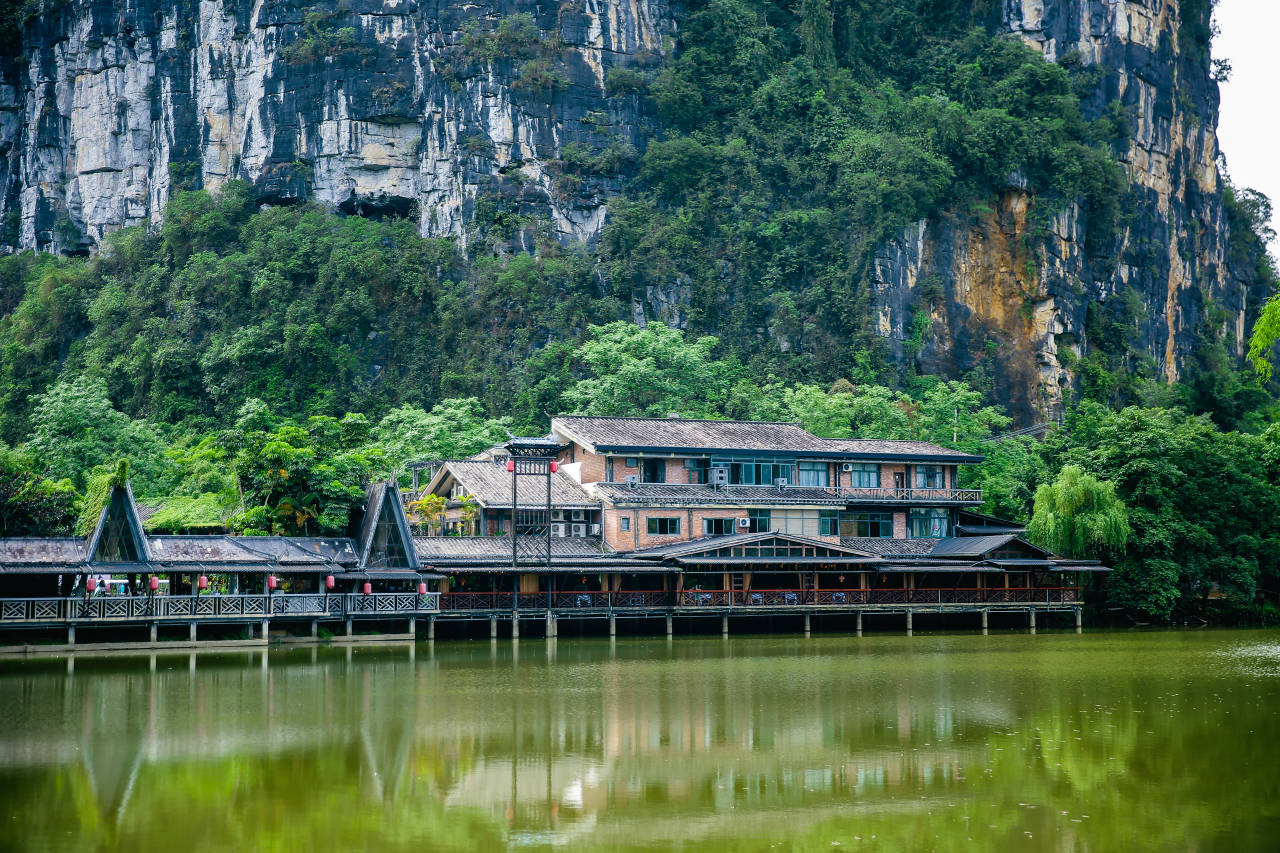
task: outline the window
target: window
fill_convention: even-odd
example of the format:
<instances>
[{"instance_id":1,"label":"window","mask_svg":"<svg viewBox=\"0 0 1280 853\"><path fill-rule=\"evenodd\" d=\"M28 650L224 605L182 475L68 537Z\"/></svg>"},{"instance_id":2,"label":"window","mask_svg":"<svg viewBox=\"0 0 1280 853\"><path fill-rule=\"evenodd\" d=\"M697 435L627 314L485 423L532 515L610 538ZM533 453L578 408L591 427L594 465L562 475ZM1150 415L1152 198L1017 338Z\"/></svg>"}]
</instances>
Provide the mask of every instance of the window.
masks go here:
<instances>
[{"instance_id":1,"label":"window","mask_svg":"<svg viewBox=\"0 0 1280 853\"><path fill-rule=\"evenodd\" d=\"M619 528L621 532L626 532L630 531L630 523L631 519L628 517L621 517L619 520Z\"/></svg>"},{"instance_id":2,"label":"window","mask_svg":"<svg viewBox=\"0 0 1280 853\"><path fill-rule=\"evenodd\" d=\"M634 468L638 467L638 461L636 457L626 457L624 461L625 467Z\"/></svg>"},{"instance_id":3,"label":"window","mask_svg":"<svg viewBox=\"0 0 1280 853\"><path fill-rule=\"evenodd\" d=\"M614 471L614 457L606 457L605 464L605 481L609 483L615 482Z\"/></svg>"},{"instance_id":4,"label":"window","mask_svg":"<svg viewBox=\"0 0 1280 853\"><path fill-rule=\"evenodd\" d=\"M824 487L829 486L829 470L826 462L798 462L797 484L801 486Z\"/></svg>"},{"instance_id":5,"label":"window","mask_svg":"<svg viewBox=\"0 0 1280 853\"><path fill-rule=\"evenodd\" d=\"M734 485L773 485L775 479L785 480L787 484L795 483L796 462L790 459L772 459L733 457L713 458L709 462L712 467L727 467L729 471L729 484Z\"/></svg>"},{"instance_id":6,"label":"window","mask_svg":"<svg viewBox=\"0 0 1280 853\"><path fill-rule=\"evenodd\" d=\"M849 463L850 488L879 488L881 484L880 479L880 465L876 463Z\"/></svg>"},{"instance_id":7,"label":"window","mask_svg":"<svg viewBox=\"0 0 1280 853\"><path fill-rule=\"evenodd\" d=\"M769 509L753 509L748 512L749 522L748 530L751 532L766 532L770 529L771 513Z\"/></svg>"},{"instance_id":8,"label":"window","mask_svg":"<svg viewBox=\"0 0 1280 853\"><path fill-rule=\"evenodd\" d=\"M894 533L893 516L890 512L855 512L846 514L854 536L862 538L892 538Z\"/></svg>"},{"instance_id":9,"label":"window","mask_svg":"<svg viewBox=\"0 0 1280 853\"><path fill-rule=\"evenodd\" d=\"M686 459L684 465L687 471L688 481L691 484L703 484L708 482L709 459Z\"/></svg>"},{"instance_id":10,"label":"window","mask_svg":"<svg viewBox=\"0 0 1280 853\"><path fill-rule=\"evenodd\" d=\"M938 508L932 509L914 509L910 511L908 519L908 530L910 538L944 538L950 536L950 518L947 510Z\"/></svg>"},{"instance_id":11,"label":"window","mask_svg":"<svg viewBox=\"0 0 1280 853\"><path fill-rule=\"evenodd\" d=\"M662 483L666 482L666 461L663 459L643 459L642 482L651 483Z\"/></svg>"},{"instance_id":12,"label":"window","mask_svg":"<svg viewBox=\"0 0 1280 853\"><path fill-rule=\"evenodd\" d=\"M940 489L945 488L945 468L940 465L920 465L915 468L915 489Z\"/></svg>"},{"instance_id":13,"label":"window","mask_svg":"<svg viewBox=\"0 0 1280 853\"><path fill-rule=\"evenodd\" d=\"M707 536L718 536L729 535L735 532L736 518L703 518L703 533Z\"/></svg>"},{"instance_id":14,"label":"window","mask_svg":"<svg viewBox=\"0 0 1280 853\"><path fill-rule=\"evenodd\" d=\"M836 536L840 535L839 519L840 513L834 510L821 510L819 513L819 534L823 536Z\"/></svg>"},{"instance_id":15,"label":"window","mask_svg":"<svg viewBox=\"0 0 1280 853\"><path fill-rule=\"evenodd\" d=\"M680 535L680 517L647 517L647 533L650 535Z\"/></svg>"}]
</instances>

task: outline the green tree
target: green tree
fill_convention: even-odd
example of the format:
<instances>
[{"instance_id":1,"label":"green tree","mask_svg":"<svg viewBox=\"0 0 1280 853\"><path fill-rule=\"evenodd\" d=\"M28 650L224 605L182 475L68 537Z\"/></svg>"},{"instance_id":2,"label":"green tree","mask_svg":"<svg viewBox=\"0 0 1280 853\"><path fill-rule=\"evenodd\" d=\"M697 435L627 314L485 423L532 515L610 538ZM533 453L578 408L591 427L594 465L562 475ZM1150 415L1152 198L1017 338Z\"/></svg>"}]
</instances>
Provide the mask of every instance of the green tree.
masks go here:
<instances>
[{"instance_id":1,"label":"green tree","mask_svg":"<svg viewBox=\"0 0 1280 853\"><path fill-rule=\"evenodd\" d=\"M74 506L77 496L69 481L55 482L46 479L39 471L32 469L30 458L0 446L0 537L64 535L70 532L75 517Z\"/></svg>"},{"instance_id":2,"label":"green tree","mask_svg":"<svg viewBox=\"0 0 1280 853\"><path fill-rule=\"evenodd\" d=\"M1094 557L1123 549L1131 533L1126 506L1117 497L1114 483L1100 481L1074 464L1062 468L1054 482L1040 485L1035 494L1033 515L1028 526L1028 534L1032 540L1054 552L1076 558Z\"/></svg>"},{"instance_id":3,"label":"green tree","mask_svg":"<svg viewBox=\"0 0 1280 853\"><path fill-rule=\"evenodd\" d=\"M462 459L509 438L511 422L509 417L489 418L477 398L443 399L428 412L413 406L403 406L392 410L382 418L372 432L372 444L382 453L393 476L403 478L408 464L415 461Z\"/></svg>"}]
</instances>

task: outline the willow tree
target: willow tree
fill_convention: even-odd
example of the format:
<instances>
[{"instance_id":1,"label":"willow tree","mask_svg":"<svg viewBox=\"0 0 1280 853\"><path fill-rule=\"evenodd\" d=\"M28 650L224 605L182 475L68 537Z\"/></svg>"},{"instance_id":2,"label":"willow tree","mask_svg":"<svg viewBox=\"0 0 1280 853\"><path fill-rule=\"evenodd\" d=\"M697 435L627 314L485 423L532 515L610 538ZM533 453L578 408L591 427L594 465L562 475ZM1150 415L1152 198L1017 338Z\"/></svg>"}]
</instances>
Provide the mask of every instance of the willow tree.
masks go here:
<instances>
[{"instance_id":1,"label":"willow tree","mask_svg":"<svg viewBox=\"0 0 1280 853\"><path fill-rule=\"evenodd\" d=\"M1122 549L1127 542L1131 532L1127 507L1118 497L1113 483L1099 480L1076 465L1067 465L1062 468L1056 480L1050 484L1042 484L1035 493L1033 515L1027 529L1032 540L1053 551L1074 558L1082 558L1096 554L1101 550Z\"/></svg>"}]
</instances>

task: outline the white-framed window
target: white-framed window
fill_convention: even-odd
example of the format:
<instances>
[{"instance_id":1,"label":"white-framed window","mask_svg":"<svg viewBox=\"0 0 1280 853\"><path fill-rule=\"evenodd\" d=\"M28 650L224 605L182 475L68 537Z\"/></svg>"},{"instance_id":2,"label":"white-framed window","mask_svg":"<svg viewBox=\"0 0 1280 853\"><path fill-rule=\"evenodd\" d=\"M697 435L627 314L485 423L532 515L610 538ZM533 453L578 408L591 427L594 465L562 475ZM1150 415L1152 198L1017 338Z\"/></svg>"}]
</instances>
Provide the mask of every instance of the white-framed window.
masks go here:
<instances>
[{"instance_id":1,"label":"white-framed window","mask_svg":"<svg viewBox=\"0 0 1280 853\"><path fill-rule=\"evenodd\" d=\"M706 536L720 536L733 534L736 530L737 518L703 518L703 534Z\"/></svg>"}]
</instances>

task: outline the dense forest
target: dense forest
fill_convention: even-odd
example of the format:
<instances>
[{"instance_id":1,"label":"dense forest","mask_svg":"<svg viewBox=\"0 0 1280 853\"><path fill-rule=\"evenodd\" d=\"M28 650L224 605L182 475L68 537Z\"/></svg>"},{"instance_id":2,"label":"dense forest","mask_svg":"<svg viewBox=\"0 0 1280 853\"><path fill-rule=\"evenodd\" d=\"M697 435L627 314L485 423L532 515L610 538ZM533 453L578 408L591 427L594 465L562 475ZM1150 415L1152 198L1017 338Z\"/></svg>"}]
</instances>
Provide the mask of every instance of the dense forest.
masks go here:
<instances>
[{"instance_id":1,"label":"dense forest","mask_svg":"<svg viewBox=\"0 0 1280 853\"><path fill-rule=\"evenodd\" d=\"M796 419L819 435L929 439L989 456L972 476L993 514L1031 521L1042 501L1040 487L1074 489L1083 475L1123 506L1126 532L1086 537L1082 548L1119 569L1096 602L1139 618L1275 620L1280 573L1280 439L1273 387L1241 364L1216 327L1207 325L1182 381L1167 385L1134 349L1141 306L1121 298L1089 316L1087 349L1064 423L1045 440L994 439L1013 424L988 370L945 377L926 375L909 357L926 329L914 328L905 365L888 357L867 304L875 248L923 216L983 209L1013 180L1031 195L1033 223L1077 203L1090 221L1087 250L1102 260L1125 216L1126 186L1118 155L1133 119L1117 106L1092 107L1099 71L1069 56L1056 63L998 30L1000 3L866 0L759 3L713 0L690 4L673 60L648 68L611 70L609 91L639 98L653 123L646 145L569 146L556 164L563 187L604 174L623 176L598 244L567 243L502 195L479 199L465 240L421 238L412 211L360 218L310 202L263 206L245 182L174 192L160 227L120 229L90 258L21 253L0 260L0 535L82 529L122 459L156 530L341 531L370 476L403 476L409 461L464 456L516 432L541 432L554 412ZM1235 265L1273 287L1276 273L1262 248L1270 206L1258 194L1228 187L1224 195ZM674 282L687 293L678 329L631 323L634 296ZM533 19L516 15L466 41L467 50L539 53Z\"/></svg>"}]
</instances>

